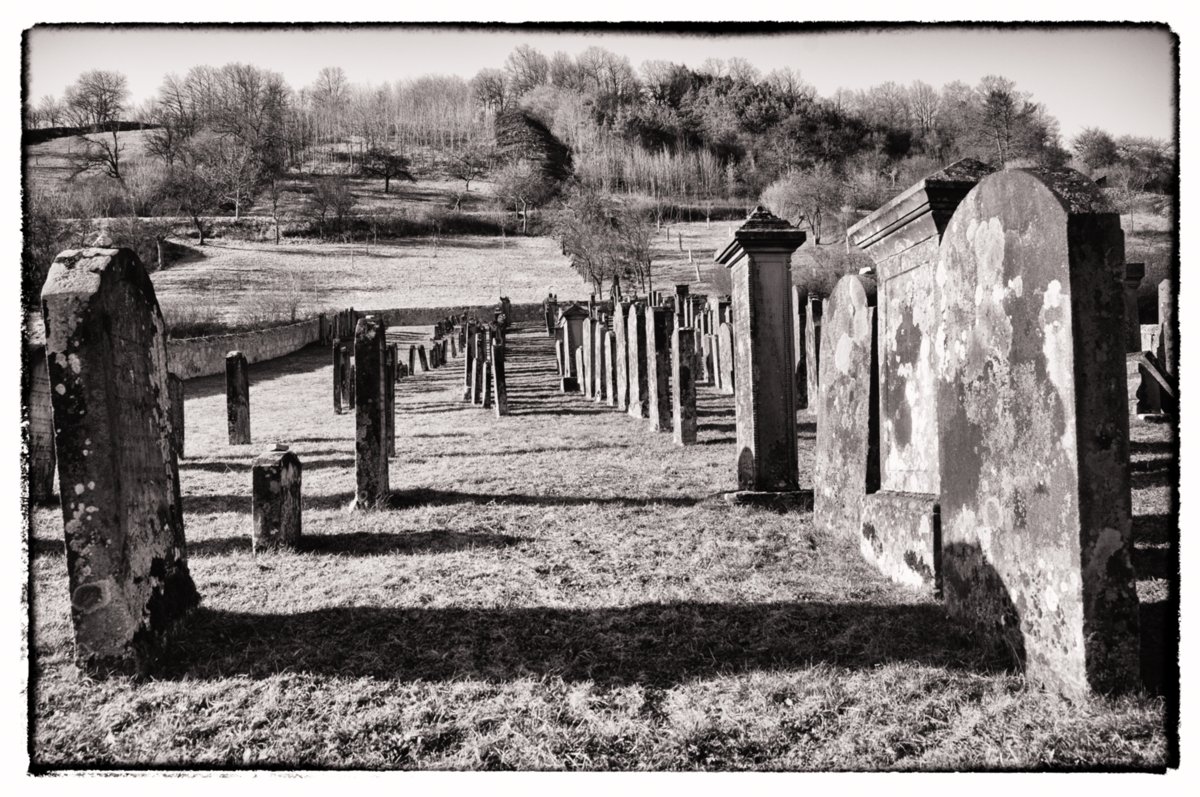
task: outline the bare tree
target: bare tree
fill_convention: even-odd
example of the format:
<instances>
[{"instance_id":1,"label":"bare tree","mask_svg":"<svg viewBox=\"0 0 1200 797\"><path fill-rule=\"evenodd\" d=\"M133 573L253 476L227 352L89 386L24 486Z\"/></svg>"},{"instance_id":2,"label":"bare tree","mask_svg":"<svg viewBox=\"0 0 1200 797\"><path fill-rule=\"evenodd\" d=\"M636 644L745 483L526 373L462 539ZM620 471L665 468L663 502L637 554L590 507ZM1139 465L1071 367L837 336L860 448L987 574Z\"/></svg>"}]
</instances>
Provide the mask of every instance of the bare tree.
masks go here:
<instances>
[{"instance_id":1,"label":"bare tree","mask_svg":"<svg viewBox=\"0 0 1200 797\"><path fill-rule=\"evenodd\" d=\"M409 159L383 146L370 148L364 155L362 166L363 173L384 180L384 194L389 193L391 179L400 179L415 183L417 178L412 174Z\"/></svg>"},{"instance_id":2,"label":"bare tree","mask_svg":"<svg viewBox=\"0 0 1200 797\"><path fill-rule=\"evenodd\" d=\"M83 146L74 159L74 174L78 175L98 167L111 177L120 181L121 153L124 149L119 140L119 123L126 109L129 95L126 76L118 72L107 70L92 70L82 74L66 93L65 105L68 117L78 126L97 134L93 139L82 135Z\"/></svg>"},{"instance_id":3,"label":"bare tree","mask_svg":"<svg viewBox=\"0 0 1200 797\"><path fill-rule=\"evenodd\" d=\"M470 191L470 182L485 176L494 162L496 155L494 149L490 144L478 143L473 143L451 152L447 170L450 175L465 182L465 190Z\"/></svg>"}]
</instances>

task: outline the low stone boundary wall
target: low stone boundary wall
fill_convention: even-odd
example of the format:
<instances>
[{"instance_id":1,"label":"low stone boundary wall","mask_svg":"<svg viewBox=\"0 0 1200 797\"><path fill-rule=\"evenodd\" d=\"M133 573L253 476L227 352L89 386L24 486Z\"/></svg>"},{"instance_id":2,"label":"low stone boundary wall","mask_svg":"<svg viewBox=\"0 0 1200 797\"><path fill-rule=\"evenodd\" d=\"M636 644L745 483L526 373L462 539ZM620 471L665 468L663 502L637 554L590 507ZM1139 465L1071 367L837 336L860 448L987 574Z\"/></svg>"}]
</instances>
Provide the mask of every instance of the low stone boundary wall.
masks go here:
<instances>
[{"instance_id":1,"label":"low stone boundary wall","mask_svg":"<svg viewBox=\"0 0 1200 797\"><path fill-rule=\"evenodd\" d=\"M242 352L250 364L286 355L319 340L321 326L319 317L289 325L254 331L207 337L167 340L169 370L185 380L224 373L226 353L235 350Z\"/></svg>"}]
</instances>

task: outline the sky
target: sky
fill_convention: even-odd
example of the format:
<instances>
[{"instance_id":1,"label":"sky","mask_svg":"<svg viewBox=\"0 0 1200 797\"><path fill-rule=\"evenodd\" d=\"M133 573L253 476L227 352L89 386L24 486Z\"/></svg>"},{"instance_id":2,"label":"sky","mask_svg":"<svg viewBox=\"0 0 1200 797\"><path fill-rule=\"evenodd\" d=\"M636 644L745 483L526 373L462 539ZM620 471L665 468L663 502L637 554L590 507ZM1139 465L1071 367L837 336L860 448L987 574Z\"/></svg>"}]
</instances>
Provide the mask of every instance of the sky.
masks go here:
<instances>
[{"instance_id":1,"label":"sky","mask_svg":"<svg viewBox=\"0 0 1200 797\"><path fill-rule=\"evenodd\" d=\"M990 73L1009 77L1059 120L1064 144L1085 127L1099 127L1115 135L1129 134L1168 139L1173 138L1175 86L1171 37L1166 31L1128 27L1090 28L921 28L783 32L771 35L704 35L655 32L567 31L491 28L326 27L322 28L35 28L28 35L27 78L30 98L61 94L80 73L92 68L115 69L127 75L134 102L153 96L167 72L182 74L194 65L247 62L282 73L293 89L310 84L323 66L342 66L351 82L376 84L432 73L455 74L468 78L484 67L500 67L515 45L528 42L548 55L559 49L573 55L595 44L628 57L635 68L648 59L666 59L696 67L707 58L744 57L764 72L787 65L794 68L825 97L840 88L863 89L889 80L906 84L919 79L937 87L956 79L973 85Z\"/></svg>"}]
</instances>

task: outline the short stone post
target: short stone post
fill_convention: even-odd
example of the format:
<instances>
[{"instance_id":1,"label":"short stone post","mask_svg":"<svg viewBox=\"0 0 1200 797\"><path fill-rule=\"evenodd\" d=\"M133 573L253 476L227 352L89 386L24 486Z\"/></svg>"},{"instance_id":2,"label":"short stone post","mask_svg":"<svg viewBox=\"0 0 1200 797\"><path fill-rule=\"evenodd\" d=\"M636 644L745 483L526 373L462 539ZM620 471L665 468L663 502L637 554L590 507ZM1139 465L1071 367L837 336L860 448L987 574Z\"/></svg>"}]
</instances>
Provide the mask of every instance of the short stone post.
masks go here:
<instances>
[{"instance_id":1,"label":"short stone post","mask_svg":"<svg viewBox=\"0 0 1200 797\"><path fill-rule=\"evenodd\" d=\"M646 304L642 302L636 302L628 309L626 321L626 338L628 373L628 398L627 411L630 416L636 418L648 418L648 388L646 382L647 369L646 362L647 351L645 330Z\"/></svg>"},{"instance_id":2,"label":"short stone post","mask_svg":"<svg viewBox=\"0 0 1200 797\"><path fill-rule=\"evenodd\" d=\"M63 251L51 266L41 295L46 334L46 363L53 414L76 662L93 674L144 672L162 635L200 601L188 569L176 459L171 449L165 327L150 279L133 251L94 248Z\"/></svg>"},{"instance_id":3,"label":"short stone post","mask_svg":"<svg viewBox=\"0 0 1200 797\"><path fill-rule=\"evenodd\" d=\"M228 437L230 445L244 445L251 443L248 366L244 355L238 351L230 351L226 357L226 380Z\"/></svg>"},{"instance_id":4,"label":"short stone post","mask_svg":"<svg viewBox=\"0 0 1200 797\"><path fill-rule=\"evenodd\" d=\"M695 359L694 345L695 341L694 331L690 328L677 326L672 333L671 360L671 395L673 440L676 445L690 445L696 442L697 429L695 380L693 367Z\"/></svg>"},{"instance_id":5,"label":"short stone post","mask_svg":"<svg viewBox=\"0 0 1200 797\"><path fill-rule=\"evenodd\" d=\"M254 553L280 548L297 549L301 534L301 462L287 445L276 443L255 459L252 468L252 548Z\"/></svg>"},{"instance_id":6,"label":"short stone post","mask_svg":"<svg viewBox=\"0 0 1200 797\"><path fill-rule=\"evenodd\" d=\"M356 440L356 509L367 509L376 507L387 497L389 490L388 457L386 442L386 410L384 354L385 329L375 316L368 315L358 320L355 333Z\"/></svg>"},{"instance_id":7,"label":"short stone post","mask_svg":"<svg viewBox=\"0 0 1200 797\"><path fill-rule=\"evenodd\" d=\"M649 420L652 429L661 432L671 432L673 428L670 382L672 348L671 341L674 320L672 307L646 308L646 335L647 393Z\"/></svg>"},{"instance_id":8,"label":"short stone post","mask_svg":"<svg viewBox=\"0 0 1200 797\"><path fill-rule=\"evenodd\" d=\"M786 493L799 500L793 336L793 318L790 256L806 240L803 232L759 206L715 260L730 269L733 292L734 321L733 344L739 349L735 361L736 376L735 393L738 491L727 496L735 503L761 499L777 503ZM806 496L805 504L811 507L811 498Z\"/></svg>"},{"instance_id":9,"label":"short stone post","mask_svg":"<svg viewBox=\"0 0 1200 797\"><path fill-rule=\"evenodd\" d=\"M508 408L505 369L505 346L497 340L493 342L492 357L492 371L494 383L494 409L497 417L508 415Z\"/></svg>"},{"instance_id":10,"label":"short stone post","mask_svg":"<svg viewBox=\"0 0 1200 797\"><path fill-rule=\"evenodd\" d=\"M168 373L168 386L171 409L170 415L172 448L177 459L182 458L184 454L185 440L184 417L184 401L185 397L183 380L174 373Z\"/></svg>"}]
</instances>

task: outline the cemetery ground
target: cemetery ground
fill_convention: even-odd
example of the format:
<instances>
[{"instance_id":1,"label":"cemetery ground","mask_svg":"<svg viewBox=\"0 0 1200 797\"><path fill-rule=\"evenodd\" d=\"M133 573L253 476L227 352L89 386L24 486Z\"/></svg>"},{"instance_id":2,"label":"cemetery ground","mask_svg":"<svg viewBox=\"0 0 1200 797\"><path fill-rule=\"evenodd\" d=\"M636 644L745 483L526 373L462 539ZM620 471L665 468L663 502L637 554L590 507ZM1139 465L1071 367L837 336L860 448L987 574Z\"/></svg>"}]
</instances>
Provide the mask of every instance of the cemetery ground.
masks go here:
<instances>
[{"instance_id":1,"label":"cemetery ground","mask_svg":"<svg viewBox=\"0 0 1200 797\"><path fill-rule=\"evenodd\" d=\"M808 515L726 506L719 494L734 487L733 398L699 388L699 444L682 448L616 409L557 391L551 340L530 325L509 336L509 417L461 402L462 360L398 381L396 416L397 453L389 472L395 500L380 511L354 512L354 415L332 411L330 352L318 346L250 367L252 446L227 445L223 376L187 382L186 453L180 464L189 565L204 602L172 639L150 678L90 679L74 668L61 513L56 506L34 509L31 547L33 611L32 756L37 765L594 769L1160 768L1169 757L1163 684L1173 679L1166 606L1179 542L1170 518L1169 489L1175 478L1167 425L1134 423L1132 452L1134 528L1148 688L1136 694L1070 703L1024 685L1007 651L986 646L968 629L950 620L935 599L890 582L860 557L854 537L819 532ZM299 552L253 555L250 544L250 462L275 441L290 443L303 462L303 543ZM816 419L800 413L800 485L810 486ZM416 332L393 329L405 346Z\"/></svg>"}]
</instances>

